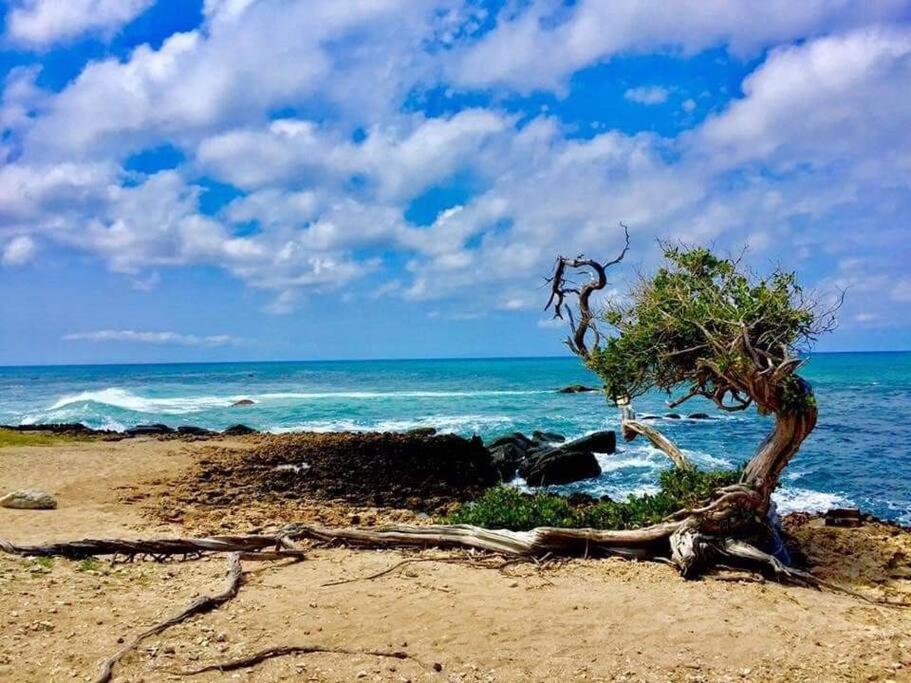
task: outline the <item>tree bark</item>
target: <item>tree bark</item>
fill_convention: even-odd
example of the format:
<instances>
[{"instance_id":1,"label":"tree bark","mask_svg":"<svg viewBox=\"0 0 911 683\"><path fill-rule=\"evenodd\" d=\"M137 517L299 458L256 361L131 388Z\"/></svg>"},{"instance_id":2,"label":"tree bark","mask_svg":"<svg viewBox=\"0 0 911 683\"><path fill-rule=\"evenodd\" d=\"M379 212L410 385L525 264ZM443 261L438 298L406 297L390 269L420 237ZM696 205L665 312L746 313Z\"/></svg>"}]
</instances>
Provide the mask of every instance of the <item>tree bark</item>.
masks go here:
<instances>
[{"instance_id":1,"label":"tree bark","mask_svg":"<svg viewBox=\"0 0 911 683\"><path fill-rule=\"evenodd\" d=\"M801 413L776 413L774 428L766 438L755 455L747 465L741 482L756 491L763 501L763 508L757 512L767 513L771 494L777 486L781 473L799 449L802 443L815 427L818 411L814 405L808 405Z\"/></svg>"}]
</instances>

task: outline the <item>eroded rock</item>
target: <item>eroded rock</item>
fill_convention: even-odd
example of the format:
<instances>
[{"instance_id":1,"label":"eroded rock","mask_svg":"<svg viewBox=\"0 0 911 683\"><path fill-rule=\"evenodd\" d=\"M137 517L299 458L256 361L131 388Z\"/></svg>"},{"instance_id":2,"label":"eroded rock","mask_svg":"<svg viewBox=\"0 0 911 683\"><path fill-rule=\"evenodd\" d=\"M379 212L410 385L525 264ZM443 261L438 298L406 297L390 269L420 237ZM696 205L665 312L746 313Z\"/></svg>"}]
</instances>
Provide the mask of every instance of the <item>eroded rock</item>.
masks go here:
<instances>
[{"instance_id":1,"label":"eroded rock","mask_svg":"<svg viewBox=\"0 0 911 683\"><path fill-rule=\"evenodd\" d=\"M19 490L7 494L0 499L0 507L16 509L27 509L38 510L55 509L57 506L57 501L52 495L46 492L38 490Z\"/></svg>"}]
</instances>

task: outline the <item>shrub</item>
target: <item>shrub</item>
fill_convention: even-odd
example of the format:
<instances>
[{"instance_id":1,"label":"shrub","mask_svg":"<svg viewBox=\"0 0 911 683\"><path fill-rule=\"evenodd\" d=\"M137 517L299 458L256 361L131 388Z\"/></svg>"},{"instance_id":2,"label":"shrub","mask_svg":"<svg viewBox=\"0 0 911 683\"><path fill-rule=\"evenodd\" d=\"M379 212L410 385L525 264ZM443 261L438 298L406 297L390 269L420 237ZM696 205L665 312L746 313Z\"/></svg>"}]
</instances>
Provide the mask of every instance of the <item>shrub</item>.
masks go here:
<instances>
[{"instance_id":1,"label":"shrub","mask_svg":"<svg viewBox=\"0 0 911 683\"><path fill-rule=\"evenodd\" d=\"M448 519L449 523L469 524L486 528L502 528L514 530L526 530L541 526L570 528L625 529L638 528L659 522L667 516L683 508L694 506L707 498L718 488L735 483L740 479L742 468L731 470L688 471L672 469L661 472L660 489L656 494L631 495L624 501L602 501L574 506L562 495L540 492L529 494L509 486L499 486L488 490L477 500L459 508Z\"/></svg>"}]
</instances>

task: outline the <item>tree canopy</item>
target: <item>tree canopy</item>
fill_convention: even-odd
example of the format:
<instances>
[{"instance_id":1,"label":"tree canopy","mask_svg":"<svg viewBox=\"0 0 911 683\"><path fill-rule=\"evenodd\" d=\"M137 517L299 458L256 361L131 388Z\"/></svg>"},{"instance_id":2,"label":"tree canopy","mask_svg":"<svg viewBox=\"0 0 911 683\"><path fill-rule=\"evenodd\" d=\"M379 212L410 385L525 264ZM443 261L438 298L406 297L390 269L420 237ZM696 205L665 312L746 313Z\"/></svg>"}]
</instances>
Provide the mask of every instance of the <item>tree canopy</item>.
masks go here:
<instances>
[{"instance_id":1,"label":"tree canopy","mask_svg":"<svg viewBox=\"0 0 911 683\"><path fill-rule=\"evenodd\" d=\"M672 406L696 395L706 396L724 410L743 410L755 402L762 412L800 410L803 400L813 400L793 372L802 364L801 351L821 333L834 325L833 311L819 311L815 303L808 301L794 274L777 269L767 276L758 279L743 267L739 259L723 258L702 247L691 248L663 245L665 263L653 276L641 279L626 301L610 301L600 317L616 332L607 338L598 333L596 344L584 354L587 365L603 379L607 393L616 400L635 397L654 387L670 392L685 385L687 393Z\"/></svg>"}]
</instances>

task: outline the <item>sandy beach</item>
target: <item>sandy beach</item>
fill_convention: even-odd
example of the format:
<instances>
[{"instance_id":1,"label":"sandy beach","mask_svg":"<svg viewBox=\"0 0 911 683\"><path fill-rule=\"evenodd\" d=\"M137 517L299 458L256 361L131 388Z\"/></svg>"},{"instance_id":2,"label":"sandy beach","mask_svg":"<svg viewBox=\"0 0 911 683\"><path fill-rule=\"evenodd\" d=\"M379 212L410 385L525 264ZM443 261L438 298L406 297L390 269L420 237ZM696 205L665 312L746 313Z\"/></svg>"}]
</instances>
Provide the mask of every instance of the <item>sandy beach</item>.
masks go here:
<instances>
[{"instance_id":1,"label":"sandy beach","mask_svg":"<svg viewBox=\"0 0 911 683\"><path fill-rule=\"evenodd\" d=\"M780 585L743 572L720 572L696 582L683 581L673 568L653 563L579 559L541 566L524 562L499 569L476 566L467 554L448 551L380 551L322 547L310 549L304 562L246 563L246 579L238 597L221 608L150 638L116 668L114 680L380 680L511 681L515 680L768 681L911 680L911 621L906 610L877 606L848 595ZM0 448L0 480L7 489L46 487L58 498L59 509L47 511L0 510L0 536L21 543L105 536L142 537L210 533L216 520L238 533L291 521L375 523L414 517L412 513L317 502L192 514L170 523L161 516L160 495L213 449L249 449L258 436L202 441L139 439ZM14 681L93 680L98 663L138 631L178 611L194 597L220 590L226 572L220 556L176 563L45 560L0 555L0 679ZM814 574L872 597L911 597L911 534L889 525L867 524L859 529L824 528L819 519L793 520L787 525L809 558ZM413 659L390 659L370 655L318 653L277 658L233 673L207 673L186 679L178 673L280 645L316 645L363 650L406 651ZM421 559L375 579L325 586L332 582L371 576L405 559Z\"/></svg>"}]
</instances>

